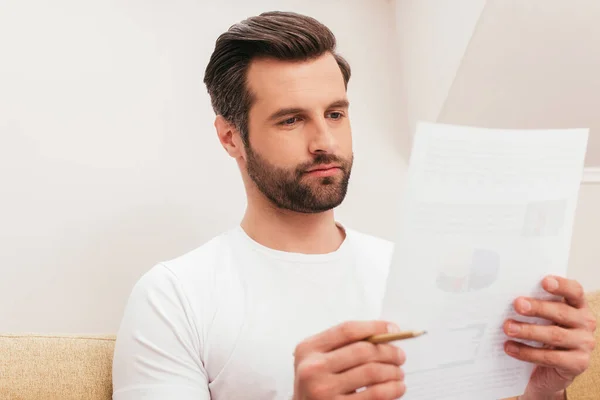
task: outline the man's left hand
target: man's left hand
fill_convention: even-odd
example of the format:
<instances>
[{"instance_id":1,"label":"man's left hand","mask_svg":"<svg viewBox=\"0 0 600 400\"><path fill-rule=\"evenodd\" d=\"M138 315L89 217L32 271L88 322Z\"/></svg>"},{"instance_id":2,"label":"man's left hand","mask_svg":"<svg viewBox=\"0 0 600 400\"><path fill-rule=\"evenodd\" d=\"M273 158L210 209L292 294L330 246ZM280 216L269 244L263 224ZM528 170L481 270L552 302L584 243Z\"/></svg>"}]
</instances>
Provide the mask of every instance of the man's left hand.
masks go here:
<instances>
[{"instance_id":1,"label":"man's left hand","mask_svg":"<svg viewBox=\"0 0 600 400\"><path fill-rule=\"evenodd\" d=\"M595 344L594 333L597 325L596 320L587 303L583 287L576 281L554 276L547 276L542 283L543 287L547 292L560 297L562 301L543 300L525 297L521 297L515 300L514 307L517 313L525 316L542 318L551 321L552 325L540 325L508 320L504 324L504 333L513 338L535 341L544 345L540 348L534 347L510 340L505 343L505 352L514 358L536 364L523 399L545 399L558 398L577 376L584 372L588 367Z\"/></svg>"}]
</instances>

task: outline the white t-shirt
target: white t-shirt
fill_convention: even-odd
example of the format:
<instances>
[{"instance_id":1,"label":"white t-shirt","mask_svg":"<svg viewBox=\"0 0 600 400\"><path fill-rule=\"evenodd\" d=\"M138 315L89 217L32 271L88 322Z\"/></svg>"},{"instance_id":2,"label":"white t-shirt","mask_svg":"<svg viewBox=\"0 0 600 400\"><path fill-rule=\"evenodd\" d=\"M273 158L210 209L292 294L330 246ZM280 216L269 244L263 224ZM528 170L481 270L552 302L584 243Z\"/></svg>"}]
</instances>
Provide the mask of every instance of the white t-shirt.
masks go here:
<instances>
[{"instance_id":1,"label":"white t-shirt","mask_svg":"<svg viewBox=\"0 0 600 400\"><path fill-rule=\"evenodd\" d=\"M265 247L251 239L241 227L236 227L179 258L156 265L137 282L130 295L117 337L113 366L114 400L159 400L290 399L293 394L293 352L297 344L307 337L347 320L378 319L393 247L391 242L346 229L346 237L339 249L331 253L314 255L278 251Z\"/></svg>"}]
</instances>

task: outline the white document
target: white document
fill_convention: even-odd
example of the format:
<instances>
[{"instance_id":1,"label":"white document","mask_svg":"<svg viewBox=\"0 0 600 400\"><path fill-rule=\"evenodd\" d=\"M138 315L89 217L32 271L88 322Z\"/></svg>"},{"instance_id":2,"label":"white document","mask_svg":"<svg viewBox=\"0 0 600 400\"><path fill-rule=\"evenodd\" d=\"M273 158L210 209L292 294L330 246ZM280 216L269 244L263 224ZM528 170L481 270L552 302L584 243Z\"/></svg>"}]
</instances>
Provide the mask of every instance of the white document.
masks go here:
<instances>
[{"instance_id":1,"label":"white document","mask_svg":"<svg viewBox=\"0 0 600 400\"><path fill-rule=\"evenodd\" d=\"M382 318L396 322L404 330L428 330L427 335L395 343L407 353L405 369L407 390L403 400L494 400L523 394L534 366L505 355L503 345L508 338L501 327L507 318L544 323L548 321L521 317L513 311L513 300L520 296L550 298L539 283L546 274L566 275L574 216L582 175L588 135L588 129L554 130L495 130L426 123L419 123L415 137L409 167L402 218L386 290Z\"/></svg>"}]
</instances>

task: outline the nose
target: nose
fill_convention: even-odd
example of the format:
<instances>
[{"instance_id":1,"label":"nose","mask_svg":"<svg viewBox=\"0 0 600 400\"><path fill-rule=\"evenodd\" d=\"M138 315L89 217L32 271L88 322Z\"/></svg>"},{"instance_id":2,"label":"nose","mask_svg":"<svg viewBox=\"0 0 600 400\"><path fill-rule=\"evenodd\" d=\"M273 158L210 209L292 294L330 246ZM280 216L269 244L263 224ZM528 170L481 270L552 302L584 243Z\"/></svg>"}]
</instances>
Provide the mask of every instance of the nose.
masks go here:
<instances>
[{"instance_id":1,"label":"nose","mask_svg":"<svg viewBox=\"0 0 600 400\"><path fill-rule=\"evenodd\" d=\"M326 153L335 153L338 145L335 135L331 128L329 127L326 118L315 120L313 129L311 131L309 142L309 150L311 154Z\"/></svg>"}]
</instances>

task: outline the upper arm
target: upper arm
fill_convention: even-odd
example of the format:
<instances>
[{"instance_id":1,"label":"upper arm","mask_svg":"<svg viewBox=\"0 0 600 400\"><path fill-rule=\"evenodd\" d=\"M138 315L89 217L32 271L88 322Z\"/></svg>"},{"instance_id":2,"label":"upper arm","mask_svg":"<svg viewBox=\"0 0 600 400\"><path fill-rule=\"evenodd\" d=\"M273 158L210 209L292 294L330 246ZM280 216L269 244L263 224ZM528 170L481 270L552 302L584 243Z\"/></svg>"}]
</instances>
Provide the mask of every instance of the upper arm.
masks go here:
<instances>
[{"instance_id":1,"label":"upper arm","mask_svg":"<svg viewBox=\"0 0 600 400\"><path fill-rule=\"evenodd\" d=\"M201 339L192 310L177 278L164 266L158 265L142 277L135 286L128 300L116 340L113 364L113 400L156 400L170 398L185 400L210 400L207 374L201 358Z\"/></svg>"}]
</instances>

